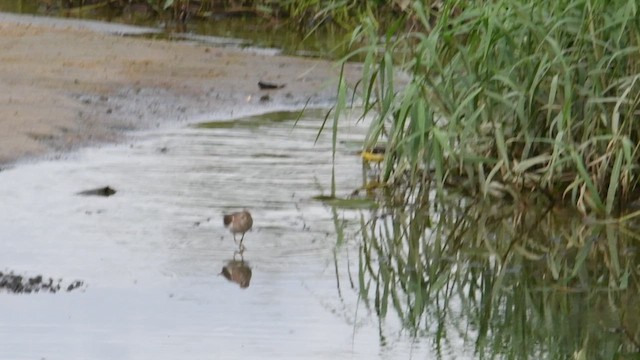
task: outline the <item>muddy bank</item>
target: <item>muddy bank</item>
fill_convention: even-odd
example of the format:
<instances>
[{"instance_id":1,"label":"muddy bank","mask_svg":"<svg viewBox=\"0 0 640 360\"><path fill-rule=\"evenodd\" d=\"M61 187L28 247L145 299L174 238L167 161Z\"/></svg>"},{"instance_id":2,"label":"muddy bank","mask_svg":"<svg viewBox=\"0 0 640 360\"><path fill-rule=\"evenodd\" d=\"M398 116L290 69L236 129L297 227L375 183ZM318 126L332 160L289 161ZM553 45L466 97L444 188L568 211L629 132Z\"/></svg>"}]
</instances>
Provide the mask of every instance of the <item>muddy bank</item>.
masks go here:
<instances>
[{"instance_id":1,"label":"muddy bank","mask_svg":"<svg viewBox=\"0 0 640 360\"><path fill-rule=\"evenodd\" d=\"M332 62L272 55L255 49L222 48L206 43L163 41L127 36L152 31L111 24L0 14L0 97L0 166L25 158L58 153L91 143L120 140L126 131L160 126L164 124L197 119L226 118L284 108L301 107L309 100L311 105L330 104L334 97L336 80L339 70ZM258 81L286 84L282 89L263 90L258 87Z\"/></svg>"}]
</instances>

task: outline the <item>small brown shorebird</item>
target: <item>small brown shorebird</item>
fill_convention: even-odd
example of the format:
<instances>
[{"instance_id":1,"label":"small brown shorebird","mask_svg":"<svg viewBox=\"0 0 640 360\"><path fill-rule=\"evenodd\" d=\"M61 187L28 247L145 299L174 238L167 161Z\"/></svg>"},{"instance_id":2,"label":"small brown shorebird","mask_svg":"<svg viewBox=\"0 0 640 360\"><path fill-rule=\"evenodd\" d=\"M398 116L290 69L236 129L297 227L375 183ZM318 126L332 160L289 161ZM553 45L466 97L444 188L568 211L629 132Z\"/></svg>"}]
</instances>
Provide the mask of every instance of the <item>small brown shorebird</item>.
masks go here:
<instances>
[{"instance_id":1,"label":"small brown shorebird","mask_svg":"<svg viewBox=\"0 0 640 360\"><path fill-rule=\"evenodd\" d=\"M243 210L243 211L225 215L223 219L225 227L228 227L230 231L234 237L234 242L237 242L236 238L236 234L243 233L240 242L240 246L242 246L243 239L246 232L252 228L253 222L251 215L247 210Z\"/></svg>"}]
</instances>

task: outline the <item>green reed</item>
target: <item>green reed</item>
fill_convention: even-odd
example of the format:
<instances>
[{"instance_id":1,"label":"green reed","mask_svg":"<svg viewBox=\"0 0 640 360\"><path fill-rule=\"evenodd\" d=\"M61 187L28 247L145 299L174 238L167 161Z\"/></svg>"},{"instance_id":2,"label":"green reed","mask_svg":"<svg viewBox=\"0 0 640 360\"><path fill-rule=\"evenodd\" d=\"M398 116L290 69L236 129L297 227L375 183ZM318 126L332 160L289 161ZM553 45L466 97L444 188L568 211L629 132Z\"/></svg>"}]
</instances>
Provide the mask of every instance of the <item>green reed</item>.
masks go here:
<instances>
[{"instance_id":1,"label":"green reed","mask_svg":"<svg viewBox=\"0 0 640 360\"><path fill-rule=\"evenodd\" d=\"M571 0L548 2L529 0L455 1L411 1L393 21L384 21L369 11L352 35L353 55L363 58L361 80L353 86L362 103L364 116L373 117L364 146L386 145L381 178L384 187L378 188L375 199L381 205L362 217L357 291L382 322L395 315L414 336L432 340L436 355L453 354L460 339L480 358L634 358L640 350L639 312L640 273L636 216L629 206L639 196L640 86L640 17L637 1ZM610 218L628 212L614 221Z\"/></svg>"},{"instance_id":2,"label":"green reed","mask_svg":"<svg viewBox=\"0 0 640 360\"><path fill-rule=\"evenodd\" d=\"M414 2L396 22L379 23L374 16L365 17L351 40L358 48L352 55L364 56L362 78L356 90L363 100L365 113L375 116L367 141L367 147L382 142L388 145L384 176L385 182L394 183L410 174L409 183L416 188L432 181L442 194L445 187L464 188L483 197L526 194L532 191L542 192L552 200L569 202L583 213L614 214L638 197L640 118L640 15L636 0L568 0L553 2L529 0Z\"/></svg>"}]
</instances>

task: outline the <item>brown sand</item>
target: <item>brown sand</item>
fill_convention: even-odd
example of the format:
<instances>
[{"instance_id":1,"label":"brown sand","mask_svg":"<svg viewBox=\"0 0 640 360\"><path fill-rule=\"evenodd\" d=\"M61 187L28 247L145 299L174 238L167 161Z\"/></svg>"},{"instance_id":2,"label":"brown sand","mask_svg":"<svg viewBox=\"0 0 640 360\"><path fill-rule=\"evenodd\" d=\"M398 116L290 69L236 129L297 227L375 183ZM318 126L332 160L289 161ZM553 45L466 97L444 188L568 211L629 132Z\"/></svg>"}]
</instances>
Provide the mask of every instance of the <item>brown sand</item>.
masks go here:
<instances>
[{"instance_id":1,"label":"brown sand","mask_svg":"<svg viewBox=\"0 0 640 360\"><path fill-rule=\"evenodd\" d=\"M66 151L87 144L121 139L126 130L143 129L178 121L192 121L199 116L231 117L248 111L258 112L286 106L302 107L309 98L312 103L329 103L334 95L338 70L332 62L280 56L273 56L245 50L213 47L209 45L119 36L64 20L35 18L0 14L0 138L0 166L21 159ZM287 84L283 89L266 91L258 88L258 80Z\"/></svg>"}]
</instances>

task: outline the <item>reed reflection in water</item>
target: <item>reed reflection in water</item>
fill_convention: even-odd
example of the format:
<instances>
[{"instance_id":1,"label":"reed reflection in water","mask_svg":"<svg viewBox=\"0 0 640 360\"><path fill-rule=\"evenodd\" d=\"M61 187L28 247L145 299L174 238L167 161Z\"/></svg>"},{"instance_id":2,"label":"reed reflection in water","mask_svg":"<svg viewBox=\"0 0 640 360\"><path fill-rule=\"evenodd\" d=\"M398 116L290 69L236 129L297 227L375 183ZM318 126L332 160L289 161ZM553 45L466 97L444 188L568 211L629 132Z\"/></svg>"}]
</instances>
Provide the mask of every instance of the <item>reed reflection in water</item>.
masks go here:
<instances>
[{"instance_id":1,"label":"reed reflection in water","mask_svg":"<svg viewBox=\"0 0 640 360\"><path fill-rule=\"evenodd\" d=\"M372 195L382 207L362 212L357 279L357 290L368 308L377 314L382 329L384 323L395 317L419 341L431 342L439 358L450 358L459 344L472 345L480 358L574 358L579 359L636 358L640 349L640 302L638 298L640 267L637 230L605 221L599 222L570 212L543 205L544 200L533 198L522 201L477 201L459 194L450 194L437 200L432 192L414 195L388 189Z\"/></svg>"}]
</instances>

